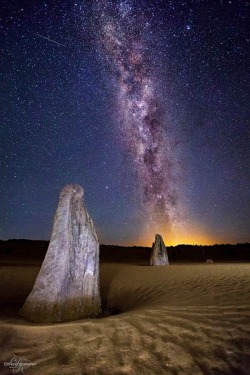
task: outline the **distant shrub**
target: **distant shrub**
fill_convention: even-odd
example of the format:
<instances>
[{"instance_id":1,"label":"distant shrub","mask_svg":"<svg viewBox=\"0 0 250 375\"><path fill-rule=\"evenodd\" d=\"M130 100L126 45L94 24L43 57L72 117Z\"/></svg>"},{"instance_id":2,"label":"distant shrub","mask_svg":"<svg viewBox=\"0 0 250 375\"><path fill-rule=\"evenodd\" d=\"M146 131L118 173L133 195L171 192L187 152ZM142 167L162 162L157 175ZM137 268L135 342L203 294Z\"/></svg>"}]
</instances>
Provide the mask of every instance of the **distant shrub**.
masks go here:
<instances>
[{"instance_id":1,"label":"distant shrub","mask_svg":"<svg viewBox=\"0 0 250 375\"><path fill-rule=\"evenodd\" d=\"M207 259L206 262L208 264L213 264L213 260L211 259Z\"/></svg>"}]
</instances>

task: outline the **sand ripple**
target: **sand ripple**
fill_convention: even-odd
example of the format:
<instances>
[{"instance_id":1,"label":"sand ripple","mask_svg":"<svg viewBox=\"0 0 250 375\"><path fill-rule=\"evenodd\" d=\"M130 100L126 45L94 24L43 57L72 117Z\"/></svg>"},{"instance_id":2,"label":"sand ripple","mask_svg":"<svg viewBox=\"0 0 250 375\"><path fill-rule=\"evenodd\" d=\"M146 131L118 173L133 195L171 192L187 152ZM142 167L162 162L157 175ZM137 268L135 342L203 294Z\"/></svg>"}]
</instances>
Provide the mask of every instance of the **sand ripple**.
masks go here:
<instances>
[{"instance_id":1,"label":"sand ripple","mask_svg":"<svg viewBox=\"0 0 250 375\"><path fill-rule=\"evenodd\" d=\"M36 367L31 369L26 373L40 375L69 374L104 375L113 374L144 375L169 374L177 375L212 374L250 375L250 331L249 318L250 314L249 277L250 265L176 265L158 268L127 265L108 264L102 266L102 297L107 305L122 310L119 315L97 320L86 320L54 325L40 325L30 324L21 319L3 317L1 323L1 338L2 342L1 363L10 359L13 353L27 358L37 363ZM2 373L8 373L2 366Z\"/></svg>"}]
</instances>

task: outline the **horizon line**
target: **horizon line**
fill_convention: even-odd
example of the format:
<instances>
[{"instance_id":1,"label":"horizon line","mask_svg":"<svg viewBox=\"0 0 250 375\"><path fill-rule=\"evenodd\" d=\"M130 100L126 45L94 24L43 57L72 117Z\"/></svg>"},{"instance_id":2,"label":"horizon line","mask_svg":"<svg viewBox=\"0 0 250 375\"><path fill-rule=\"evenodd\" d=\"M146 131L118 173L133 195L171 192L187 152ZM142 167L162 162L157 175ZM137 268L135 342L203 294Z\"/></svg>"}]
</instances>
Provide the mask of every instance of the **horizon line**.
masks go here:
<instances>
[{"instance_id":1,"label":"horizon line","mask_svg":"<svg viewBox=\"0 0 250 375\"><path fill-rule=\"evenodd\" d=\"M206 247L211 246L223 246L230 245L228 246L246 245L250 245L250 242L238 242L236 243L223 243L205 244L194 244L182 243L175 245L167 245L165 244L166 247L188 246L202 246ZM33 241L50 242L50 240L42 239L37 239L17 238L10 238L4 240L0 239L0 241ZM153 246L133 245L126 245L112 244L100 243L100 246L104 246L121 247L135 247L150 248Z\"/></svg>"}]
</instances>

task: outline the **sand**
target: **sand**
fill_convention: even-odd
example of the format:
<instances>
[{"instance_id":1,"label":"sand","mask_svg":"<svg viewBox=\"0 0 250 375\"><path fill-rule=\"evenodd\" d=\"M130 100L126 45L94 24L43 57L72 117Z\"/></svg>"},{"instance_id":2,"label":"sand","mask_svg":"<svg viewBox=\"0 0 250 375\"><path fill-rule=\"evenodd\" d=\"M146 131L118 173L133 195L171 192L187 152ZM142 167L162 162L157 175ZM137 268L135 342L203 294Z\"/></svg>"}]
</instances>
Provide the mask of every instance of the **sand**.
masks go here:
<instances>
[{"instance_id":1,"label":"sand","mask_svg":"<svg viewBox=\"0 0 250 375\"><path fill-rule=\"evenodd\" d=\"M101 265L101 296L105 306L117 314L99 319L84 320L52 325L32 324L16 315L18 305L9 302L21 303L30 291L39 270L39 266L1 266L0 271L1 289L0 300L5 302L6 309L2 309L0 325L1 341L0 368L1 374L9 374L13 372L3 364L10 361L14 354L37 364L31 368L24 368L24 373L38 375L66 374L70 375L125 374L132 375L143 374L147 375L166 374L184 375L203 374L234 374L250 375L250 264L174 264L164 267L151 267L131 264L105 263Z\"/></svg>"}]
</instances>

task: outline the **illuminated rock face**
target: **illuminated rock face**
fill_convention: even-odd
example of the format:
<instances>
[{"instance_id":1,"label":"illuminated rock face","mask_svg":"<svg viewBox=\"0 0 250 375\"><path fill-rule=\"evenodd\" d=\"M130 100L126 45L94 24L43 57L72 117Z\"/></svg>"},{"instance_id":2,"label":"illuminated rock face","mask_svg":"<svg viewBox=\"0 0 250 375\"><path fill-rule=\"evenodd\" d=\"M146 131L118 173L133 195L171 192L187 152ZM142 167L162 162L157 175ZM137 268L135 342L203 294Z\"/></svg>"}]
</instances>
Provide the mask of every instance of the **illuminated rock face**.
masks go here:
<instances>
[{"instance_id":1,"label":"illuminated rock face","mask_svg":"<svg viewBox=\"0 0 250 375\"><path fill-rule=\"evenodd\" d=\"M155 242L153 243L151 255L150 260L150 265L153 266L169 265L168 255L167 252L164 242L162 238L159 234L156 234L155 237Z\"/></svg>"},{"instance_id":2,"label":"illuminated rock face","mask_svg":"<svg viewBox=\"0 0 250 375\"><path fill-rule=\"evenodd\" d=\"M86 210L83 203L83 189L77 185L67 185L61 192L58 206L54 220L53 230L49 246L43 263L32 290L20 312L21 315L33 321L40 322L56 322L79 319L86 317L95 317L101 312L101 304L99 288L99 245L97 235L93 223Z\"/></svg>"}]
</instances>

